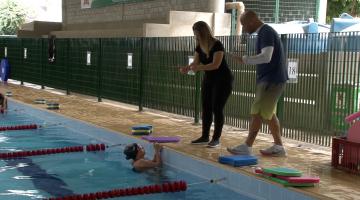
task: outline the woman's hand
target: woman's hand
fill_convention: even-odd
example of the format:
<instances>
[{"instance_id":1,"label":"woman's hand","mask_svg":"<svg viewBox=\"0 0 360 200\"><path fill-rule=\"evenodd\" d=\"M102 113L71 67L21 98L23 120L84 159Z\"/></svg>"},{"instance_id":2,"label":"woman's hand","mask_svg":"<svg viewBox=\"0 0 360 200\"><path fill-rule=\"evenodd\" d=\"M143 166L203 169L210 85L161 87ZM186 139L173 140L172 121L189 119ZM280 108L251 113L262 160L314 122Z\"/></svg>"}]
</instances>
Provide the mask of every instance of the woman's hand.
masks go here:
<instances>
[{"instance_id":1,"label":"woman's hand","mask_svg":"<svg viewBox=\"0 0 360 200\"><path fill-rule=\"evenodd\" d=\"M180 73L184 74L188 73L189 69L190 71L190 66L183 66L185 67L180 67L179 72L180 70Z\"/></svg>"},{"instance_id":2,"label":"woman's hand","mask_svg":"<svg viewBox=\"0 0 360 200\"><path fill-rule=\"evenodd\" d=\"M200 71L200 65L192 65L191 67L190 65L190 70L192 70L194 72Z\"/></svg>"}]
</instances>

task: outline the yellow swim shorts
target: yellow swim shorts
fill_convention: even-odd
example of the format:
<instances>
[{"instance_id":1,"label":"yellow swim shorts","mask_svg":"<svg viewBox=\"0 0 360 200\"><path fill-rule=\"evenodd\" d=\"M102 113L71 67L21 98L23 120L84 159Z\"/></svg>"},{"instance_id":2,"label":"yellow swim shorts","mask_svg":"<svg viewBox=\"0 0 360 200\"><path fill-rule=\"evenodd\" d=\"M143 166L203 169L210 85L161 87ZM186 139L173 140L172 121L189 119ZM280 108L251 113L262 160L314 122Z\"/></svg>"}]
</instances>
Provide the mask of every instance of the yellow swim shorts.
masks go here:
<instances>
[{"instance_id":1,"label":"yellow swim shorts","mask_svg":"<svg viewBox=\"0 0 360 200\"><path fill-rule=\"evenodd\" d=\"M267 120L271 120L274 114L276 114L277 104L277 103L285 88L285 83L278 83L278 84L263 82L261 82L256 85L256 92L254 101L251 107L251 113L252 115L259 114L263 119Z\"/></svg>"}]
</instances>

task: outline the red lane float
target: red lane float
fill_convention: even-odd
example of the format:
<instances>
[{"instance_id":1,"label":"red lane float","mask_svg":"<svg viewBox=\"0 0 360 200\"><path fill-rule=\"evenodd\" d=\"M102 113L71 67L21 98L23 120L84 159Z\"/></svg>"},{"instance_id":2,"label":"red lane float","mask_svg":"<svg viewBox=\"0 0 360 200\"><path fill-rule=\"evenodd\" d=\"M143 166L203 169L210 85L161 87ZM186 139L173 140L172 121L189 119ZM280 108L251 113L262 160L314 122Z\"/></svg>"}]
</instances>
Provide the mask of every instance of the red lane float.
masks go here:
<instances>
[{"instance_id":1,"label":"red lane float","mask_svg":"<svg viewBox=\"0 0 360 200\"><path fill-rule=\"evenodd\" d=\"M144 186L140 187L134 187L122 189L116 189L112 190L93 193L82 194L60 197L46 199L49 200L88 200L103 199L121 197L128 196L141 195L158 193L169 192L175 192L186 191L187 189L187 183L184 181L175 181L173 182L169 182L161 184Z\"/></svg>"},{"instance_id":2,"label":"red lane float","mask_svg":"<svg viewBox=\"0 0 360 200\"><path fill-rule=\"evenodd\" d=\"M63 153L78 152L83 152L85 147L81 146L70 146L72 147L68 147L49 149L43 149L27 151L12 152L4 153L0 153L0 159L9 159L23 157L36 156L40 155L53 154ZM86 146L86 151L104 151L106 147L105 144L91 144Z\"/></svg>"},{"instance_id":3,"label":"red lane float","mask_svg":"<svg viewBox=\"0 0 360 200\"><path fill-rule=\"evenodd\" d=\"M16 130L22 130L35 129L39 128L39 126L35 124L29 124L27 125L23 125L7 126L0 126L0 131Z\"/></svg>"}]
</instances>

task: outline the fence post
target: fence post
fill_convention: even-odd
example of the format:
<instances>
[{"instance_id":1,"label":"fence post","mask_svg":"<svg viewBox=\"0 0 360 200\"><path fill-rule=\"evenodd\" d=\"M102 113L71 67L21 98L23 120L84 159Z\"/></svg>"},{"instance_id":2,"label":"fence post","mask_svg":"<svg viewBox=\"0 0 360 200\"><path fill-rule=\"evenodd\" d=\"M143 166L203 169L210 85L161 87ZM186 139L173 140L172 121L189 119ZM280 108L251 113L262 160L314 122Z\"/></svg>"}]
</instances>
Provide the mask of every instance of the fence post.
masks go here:
<instances>
[{"instance_id":1,"label":"fence post","mask_svg":"<svg viewBox=\"0 0 360 200\"><path fill-rule=\"evenodd\" d=\"M144 57L144 39L143 36L140 40L141 49L140 50L140 57L139 74L139 97L138 101L139 111L143 111L143 95L144 73L143 75L144 66L143 66L145 62L143 61Z\"/></svg>"},{"instance_id":2,"label":"fence post","mask_svg":"<svg viewBox=\"0 0 360 200\"><path fill-rule=\"evenodd\" d=\"M279 23L279 19L280 7L280 0L276 0L275 4L276 2L275 9L275 14L274 19L275 17L275 23Z\"/></svg>"},{"instance_id":3,"label":"fence post","mask_svg":"<svg viewBox=\"0 0 360 200\"><path fill-rule=\"evenodd\" d=\"M200 89L201 81L200 72L196 72L195 77L195 112L194 123L197 124L199 123L200 107Z\"/></svg>"},{"instance_id":4,"label":"fence post","mask_svg":"<svg viewBox=\"0 0 360 200\"><path fill-rule=\"evenodd\" d=\"M319 24L320 23L322 22L319 22L320 14L320 0L316 0L316 20Z\"/></svg>"},{"instance_id":5,"label":"fence post","mask_svg":"<svg viewBox=\"0 0 360 200\"><path fill-rule=\"evenodd\" d=\"M22 69L24 65L24 52L23 47L24 49L23 44L23 39L20 39L20 45L21 43L20 47L21 46L20 50L21 54L21 68L19 69ZM20 76L21 85L25 85L24 84L23 78L24 80L23 75ZM25 73L20 73L23 74Z\"/></svg>"},{"instance_id":6,"label":"fence post","mask_svg":"<svg viewBox=\"0 0 360 200\"><path fill-rule=\"evenodd\" d=\"M276 114L279 120L282 121L284 116L284 94L285 90L280 97L278 102L277 105L277 112ZM286 34L282 34L281 36L281 40L283 47L284 54L286 61L288 60L287 55L288 55L287 50L287 36ZM287 65L286 67L288 67Z\"/></svg>"},{"instance_id":7,"label":"fence post","mask_svg":"<svg viewBox=\"0 0 360 200\"><path fill-rule=\"evenodd\" d=\"M44 39L41 38L40 40L41 42L41 89L45 89L44 78L44 66L45 66L44 62L45 58L44 53Z\"/></svg>"},{"instance_id":8,"label":"fence post","mask_svg":"<svg viewBox=\"0 0 360 200\"><path fill-rule=\"evenodd\" d=\"M102 66L102 40L100 37L98 40L99 44L99 48L97 49L99 49L98 58L97 68L98 80L98 85L97 90L98 102L101 102L102 100L101 96L102 84L101 85L102 79L102 72L101 74Z\"/></svg>"},{"instance_id":9,"label":"fence post","mask_svg":"<svg viewBox=\"0 0 360 200\"><path fill-rule=\"evenodd\" d=\"M67 53L66 58L67 58L66 61L66 94L69 95L70 95L70 87L69 89L70 81L70 65L69 67L70 63L69 61L70 59L70 38L66 38L68 39L64 39L66 40L66 45L67 43L66 48L67 48L66 55Z\"/></svg>"}]
</instances>

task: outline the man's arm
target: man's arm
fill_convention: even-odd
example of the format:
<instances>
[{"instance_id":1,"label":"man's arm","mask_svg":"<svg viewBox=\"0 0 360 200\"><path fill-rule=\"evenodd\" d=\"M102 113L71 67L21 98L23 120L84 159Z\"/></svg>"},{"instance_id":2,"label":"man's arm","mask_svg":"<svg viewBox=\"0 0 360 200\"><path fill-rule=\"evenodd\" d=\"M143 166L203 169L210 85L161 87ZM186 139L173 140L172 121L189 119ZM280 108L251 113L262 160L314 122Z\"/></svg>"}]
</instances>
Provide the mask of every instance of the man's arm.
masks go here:
<instances>
[{"instance_id":1,"label":"man's arm","mask_svg":"<svg viewBox=\"0 0 360 200\"><path fill-rule=\"evenodd\" d=\"M242 56L243 63L246 64L252 64L252 65L268 63L270 62L273 54L274 48L273 46L268 46L261 49L261 53L257 55L253 56Z\"/></svg>"},{"instance_id":2,"label":"man's arm","mask_svg":"<svg viewBox=\"0 0 360 200\"><path fill-rule=\"evenodd\" d=\"M260 54L253 56L246 56L248 55L241 56L233 54L230 54L235 61L240 63L241 64L250 64L254 65L258 64L269 63L271 60L274 48L271 45L270 47L266 47L262 49Z\"/></svg>"}]
</instances>

